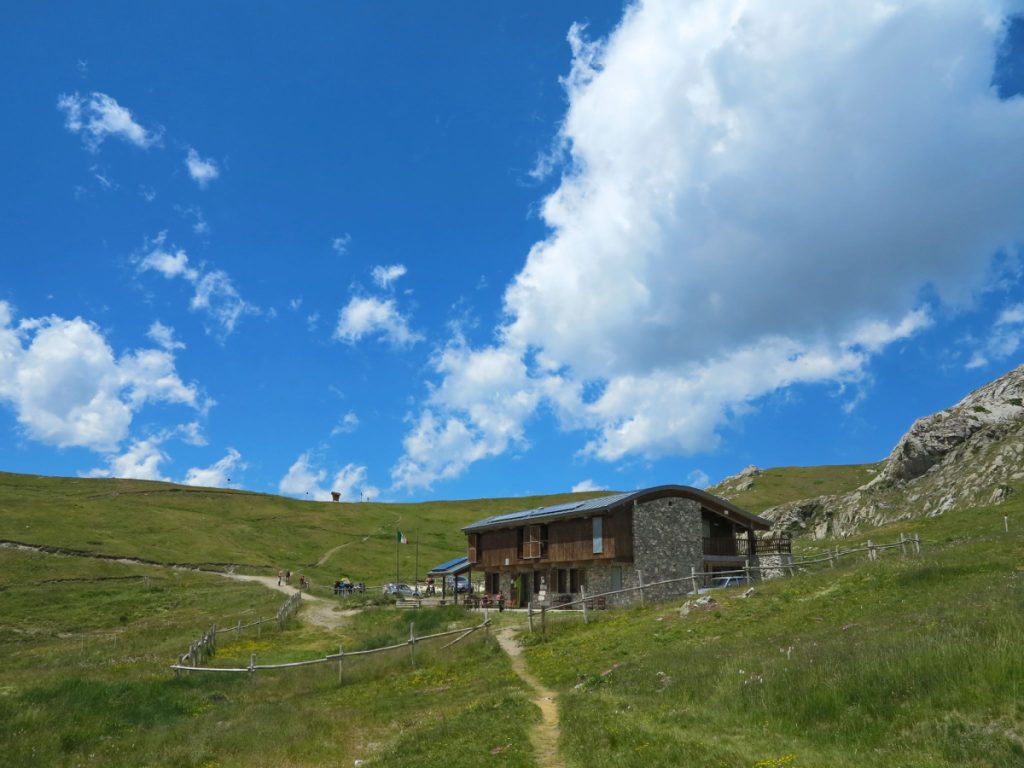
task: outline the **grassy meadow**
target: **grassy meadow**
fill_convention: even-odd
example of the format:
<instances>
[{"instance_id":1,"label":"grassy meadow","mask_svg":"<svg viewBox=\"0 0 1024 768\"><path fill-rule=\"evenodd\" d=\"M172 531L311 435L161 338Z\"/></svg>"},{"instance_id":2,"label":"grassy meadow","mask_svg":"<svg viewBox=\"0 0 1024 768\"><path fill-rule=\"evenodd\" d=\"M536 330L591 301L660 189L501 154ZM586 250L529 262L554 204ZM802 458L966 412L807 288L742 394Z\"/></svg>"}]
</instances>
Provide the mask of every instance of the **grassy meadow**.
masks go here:
<instances>
[{"instance_id":1,"label":"grassy meadow","mask_svg":"<svg viewBox=\"0 0 1024 768\"><path fill-rule=\"evenodd\" d=\"M524 635L527 664L559 697L562 757L569 767L749 767L882 765L903 768L1024 765L1024 494L1001 505L894 524L839 543L891 542L902 533L921 533L923 555L905 558L890 549L876 563L857 556L797 577L761 584L747 600L736 590L716 593L717 607L680 616L680 602L594 614L589 626L570 614L549 622L547 635ZM212 573L0 548L0 756L11 766L179 766L190 768L341 765L443 767L536 766L528 735L540 712L498 645L480 632L446 651L437 640L417 646L414 666L406 650L345 661L343 685L334 664L250 674L174 676L168 667L212 621L223 627L272 616L285 597L256 583L237 582ZM560 497L400 505L307 503L261 495L128 481L55 479L0 475L0 539L172 562L231 563L251 573L307 565L334 551L320 568L305 568L319 585L343 573L369 583L393 577L394 527L421 532L421 570L465 550L459 526L484 515L552 503ZM221 635L214 664L227 666L298 661L404 641L413 621L418 636L479 623L481 616L456 607L403 612L365 600L337 601L339 607L364 606L331 631L295 618L283 628ZM776 503L856 481L864 467L824 477L788 469L768 489ZM812 554L838 542L797 541L801 553ZM523 627L524 615L505 613L495 623ZM411 568L412 547L402 547L403 572Z\"/></svg>"},{"instance_id":2,"label":"grassy meadow","mask_svg":"<svg viewBox=\"0 0 1024 768\"><path fill-rule=\"evenodd\" d=\"M871 464L851 465L832 465L812 467L782 467L762 470L755 478L752 487L746 490L727 494L728 498L739 506L752 512L759 513L770 507L786 502L819 496L847 493L870 481L883 466L884 462ZM716 494L716 486L707 489Z\"/></svg>"},{"instance_id":3,"label":"grassy meadow","mask_svg":"<svg viewBox=\"0 0 1024 768\"><path fill-rule=\"evenodd\" d=\"M601 614L588 626L576 621L554 625L545 637L532 636L527 657L532 670L560 694L564 753L573 766L806 766L926 768L973 766L1007 767L1024 765L1024 576L1024 504L1019 499L1003 506L902 523L862 535L877 542L895 540L901 532L919 531L925 546L920 557L904 557L892 549L872 564L861 555L834 568L758 585L751 598L741 598L742 588L716 594L718 606L681 615L676 604ZM1011 533L1002 533L1002 514L1011 516Z\"/></svg>"},{"instance_id":4,"label":"grassy meadow","mask_svg":"<svg viewBox=\"0 0 1024 768\"><path fill-rule=\"evenodd\" d=\"M538 715L498 647L478 634L443 653L429 643L417 647L415 669L404 652L347 662L345 683L339 686L335 665L245 675L174 676L168 667L214 619L221 627L273 615L285 597L258 584L234 582L215 575L0 549L0 752L4 766L181 766L186 767L351 765L355 759L372 759L372 765L478 766L499 747L503 766L534 766L525 731ZM254 652L262 664L317 658L343 645L348 651L406 640L410 621L416 622L418 635L478 623L480 617L449 607L441 611L368 610L334 633L292 621L280 633L269 624L257 638L255 630L221 635L214 664L245 666Z\"/></svg>"},{"instance_id":5,"label":"grassy meadow","mask_svg":"<svg viewBox=\"0 0 1024 768\"><path fill-rule=\"evenodd\" d=\"M149 481L109 479L58 478L0 473L0 539L171 563L181 563L213 568L233 566L240 572L270 574L284 568L309 575L315 584L327 585L342 576L374 585L395 579L395 531L400 528L411 542L399 548L401 580L413 581L418 538L420 577L431 567L466 553L466 541L460 527L487 516L596 496L602 492L518 498L428 502L419 504L310 502L240 491L189 487Z\"/></svg>"}]
</instances>

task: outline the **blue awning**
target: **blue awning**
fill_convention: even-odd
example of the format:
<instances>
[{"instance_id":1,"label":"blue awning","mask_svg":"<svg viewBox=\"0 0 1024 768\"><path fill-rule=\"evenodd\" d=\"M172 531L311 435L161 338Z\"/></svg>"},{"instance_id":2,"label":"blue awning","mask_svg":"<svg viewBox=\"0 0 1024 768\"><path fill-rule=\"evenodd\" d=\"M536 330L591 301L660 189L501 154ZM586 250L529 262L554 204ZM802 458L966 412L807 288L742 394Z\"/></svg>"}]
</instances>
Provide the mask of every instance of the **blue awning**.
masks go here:
<instances>
[{"instance_id":1,"label":"blue awning","mask_svg":"<svg viewBox=\"0 0 1024 768\"><path fill-rule=\"evenodd\" d=\"M466 555L446 562L435 567L428 572L428 576L449 576L461 574L469 570L471 566Z\"/></svg>"}]
</instances>

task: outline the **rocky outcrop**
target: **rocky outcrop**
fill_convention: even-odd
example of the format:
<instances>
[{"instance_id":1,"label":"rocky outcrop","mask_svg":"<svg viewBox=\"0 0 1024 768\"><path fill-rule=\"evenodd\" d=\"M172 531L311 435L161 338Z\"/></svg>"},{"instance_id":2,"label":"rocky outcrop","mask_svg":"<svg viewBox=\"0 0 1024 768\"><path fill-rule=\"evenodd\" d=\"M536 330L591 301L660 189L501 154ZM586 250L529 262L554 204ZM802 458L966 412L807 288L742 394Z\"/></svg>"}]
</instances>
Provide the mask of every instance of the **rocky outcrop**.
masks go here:
<instances>
[{"instance_id":1,"label":"rocky outcrop","mask_svg":"<svg viewBox=\"0 0 1024 768\"><path fill-rule=\"evenodd\" d=\"M870 485L882 485L904 482L919 477L944 460L955 450L983 431L989 441L1012 429L1024 419L1024 365L968 395L952 407L916 421L898 443L888 458L882 471Z\"/></svg>"},{"instance_id":2,"label":"rocky outcrop","mask_svg":"<svg viewBox=\"0 0 1024 768\"><path fill-rule=\"evenodd\" d=\"M754 486L756 478L761 474L761 470L754 465L750 465L738 473L728 477L715 485L715 492L728 498L729 495L749 490Z\"/></svg>"},{"instance_id":3,"label":"rocky outcrop","mask_svg":"<svg viewBox=\"0 0 1024 768\"><path fill-rule=\"evenodd\" d=\"M938 515L958 508L1004 502L1013 492L1012 483L1024 481L1024 365L970 394L952 407L917 420L897 444L874 479L852 492L834 496L824 496L777 505L760 514L776 523L776 529L818 537L850 535L862 527L880 525L895 520Z\"/></svg>"}]
</instances>

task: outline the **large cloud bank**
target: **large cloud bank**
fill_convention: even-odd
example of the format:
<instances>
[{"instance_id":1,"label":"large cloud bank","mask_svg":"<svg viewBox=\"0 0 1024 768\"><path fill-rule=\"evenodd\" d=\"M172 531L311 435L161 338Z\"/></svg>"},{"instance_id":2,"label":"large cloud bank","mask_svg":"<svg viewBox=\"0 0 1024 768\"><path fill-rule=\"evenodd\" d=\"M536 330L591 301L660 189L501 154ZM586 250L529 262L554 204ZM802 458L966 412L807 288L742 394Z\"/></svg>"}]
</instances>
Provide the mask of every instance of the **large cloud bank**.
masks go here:
<instances>
[{"instance_id":1,"label":"large cloud bank","mask_svg":"<svg viewBox=\"0 0 1024 768\"><path fill-rule=\"evenodd\" d=\"M457 338L434 361L439 378L405 440L405 453L391 474L397 487L420 487L464 471L472 462L526 444L526 422L546 403L567 428L586 430L582 452L608 461L631 455L687 454L715 447L719 429L767 393L799 383L857 381L873 355L931 323L923 290L940 302L960 304L988 279L993 253L1024 235L1024 101L999 99L991 80L1007 17L1021 4L992 0L879 2L843 4L757 0L647 1L629 7L620 26L604 41L589 42L582 28L571 29L572 69L564 81L569 103L557 144L564 155L562 179L541 210L552 234L536 244L505 294L505 317L492 347L474 350Z\"/></svg>"}]
</instances>

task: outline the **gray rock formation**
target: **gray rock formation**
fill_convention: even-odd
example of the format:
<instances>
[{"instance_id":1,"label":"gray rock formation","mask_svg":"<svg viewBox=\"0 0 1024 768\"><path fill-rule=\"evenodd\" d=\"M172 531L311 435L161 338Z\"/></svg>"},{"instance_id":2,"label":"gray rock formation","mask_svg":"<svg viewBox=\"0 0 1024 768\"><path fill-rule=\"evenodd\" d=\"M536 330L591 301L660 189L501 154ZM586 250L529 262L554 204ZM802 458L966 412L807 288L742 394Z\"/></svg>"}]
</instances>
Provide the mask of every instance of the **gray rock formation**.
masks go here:
<instances>
[{"instance_id":1,"label":"gray rock formation","mask_svg":"<svg viewBox=\"0 0 1024 768\"><path fill-rule=\"evenodd\" d=\"M732 493L736 493L748 490L753 487L756 479L761 473L760 469L754 465L749 465L739 473L728 477L715 485L716 493L727 496Z\"/></svg>"},{"instance_id":2,"label":"gray rock formation","mask_svg":"<svg viewBox=\"0 0 1024 768\"><path fill-rule=\"evenodd\" d=\"M938 515L959 508L1003 503L1013 492L1012 483L1024 481L1024 364L972 393L950 408L917 420L895 446L880 472L870 482L850 493L819 497L782 504L760 513L776 523L776 529L808 534L816 538L849 535L864 526L875 526L901 519Z\"/></svg>"}]
</instances>

